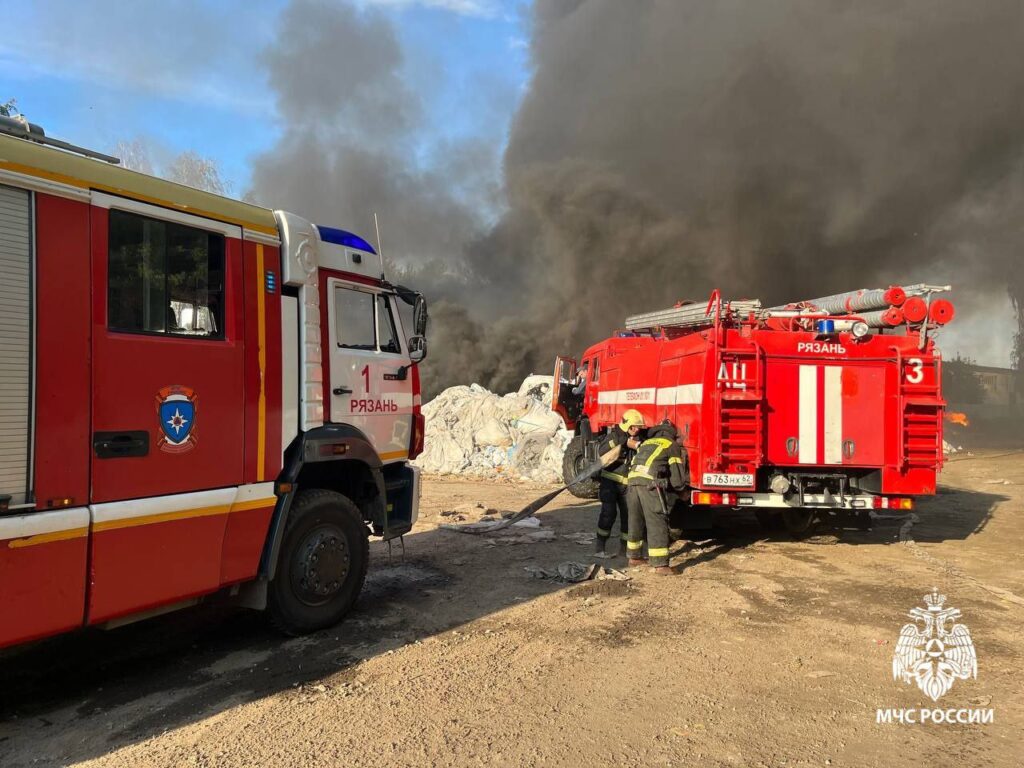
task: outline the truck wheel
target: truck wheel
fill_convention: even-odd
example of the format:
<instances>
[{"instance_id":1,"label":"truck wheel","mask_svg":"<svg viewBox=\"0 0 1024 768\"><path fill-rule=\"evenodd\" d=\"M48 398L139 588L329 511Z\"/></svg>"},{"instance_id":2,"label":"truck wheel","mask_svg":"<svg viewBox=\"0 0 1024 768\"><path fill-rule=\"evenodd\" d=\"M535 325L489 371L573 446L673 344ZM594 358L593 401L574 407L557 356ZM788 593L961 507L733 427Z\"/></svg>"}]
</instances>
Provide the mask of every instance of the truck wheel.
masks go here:
<instances>
[{"instance_id":1,"label":"truck wheel","mask_svg":"<svg viewBox=\"0 0 1024 768\"><path fill-rule=\"evenodd\" d=\"M346 497L334 491L314 489L300 492L291 507L274 579L268 586L267 604L272 623L281 631L292 636L312 632L335 624L348 613L360 592L365 578L369 556L367 529L356 506Z\"/></svg>"},{"instance_id":2,"label":"truck wheel","mask_svg":"<svg viewBox=\"0 0 1024 768\"><path fill-rule=\"evenodd\" d=\"M581 436L576 436L570 442L563 457L563 481L568 484L572 479L589 467L585 452L585 439ZM579 498L588 499L598 499L599 481L596 477L568 487L570 493Z\"/></svg>"},{"instance_id":3,"label":"truck wheel","mask_svg":"<svg viewBox=\"0 0 1024 768\"><path fill-rule=\"evenodd\" d=\"M816 521L816 514L813 509L803 508L787 508L782 511L782 521L787 531L795 538L801 538L809 535Z\"/></svg>"}]
</instances>

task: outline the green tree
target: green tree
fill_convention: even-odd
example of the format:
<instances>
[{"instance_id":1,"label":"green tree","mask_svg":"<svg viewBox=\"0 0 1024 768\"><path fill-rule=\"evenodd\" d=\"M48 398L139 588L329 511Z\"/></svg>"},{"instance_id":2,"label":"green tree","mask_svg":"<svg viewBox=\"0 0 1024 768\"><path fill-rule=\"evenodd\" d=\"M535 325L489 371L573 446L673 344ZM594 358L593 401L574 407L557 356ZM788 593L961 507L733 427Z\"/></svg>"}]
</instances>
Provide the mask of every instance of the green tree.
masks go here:
<instances>
[{"instance_id":1,"label":"green tree","mask_svg":"<svg viewBox=\"0 0 1024 768\"><path fill-rule=\"evenodd\" d=\"M9 117L20 115L20 113L17 108L16 99L12 98L4 102L0 103L0 116Z\"/></svg>"}]
</instances>

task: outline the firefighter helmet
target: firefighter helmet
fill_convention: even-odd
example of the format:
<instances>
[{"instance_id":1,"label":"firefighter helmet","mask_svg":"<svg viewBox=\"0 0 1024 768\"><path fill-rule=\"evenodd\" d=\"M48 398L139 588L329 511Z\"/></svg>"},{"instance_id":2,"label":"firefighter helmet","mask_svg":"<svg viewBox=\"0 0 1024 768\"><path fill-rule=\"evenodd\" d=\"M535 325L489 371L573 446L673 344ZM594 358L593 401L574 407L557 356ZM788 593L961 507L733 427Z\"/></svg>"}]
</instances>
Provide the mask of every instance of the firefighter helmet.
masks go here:
<instances>
[{"instance_id":1,"label":"firefighter helmet","mask_svg":"<svg viewBox=\"0 0 1024 768\"><path fill-rule=\"evenodd\" d=\"M638 427L643 428L645 425L645 421L643 416L638 410L630 409L624 412L620 426L623 431L627 431L631 427Z\"/></svg>"}]
</instances>

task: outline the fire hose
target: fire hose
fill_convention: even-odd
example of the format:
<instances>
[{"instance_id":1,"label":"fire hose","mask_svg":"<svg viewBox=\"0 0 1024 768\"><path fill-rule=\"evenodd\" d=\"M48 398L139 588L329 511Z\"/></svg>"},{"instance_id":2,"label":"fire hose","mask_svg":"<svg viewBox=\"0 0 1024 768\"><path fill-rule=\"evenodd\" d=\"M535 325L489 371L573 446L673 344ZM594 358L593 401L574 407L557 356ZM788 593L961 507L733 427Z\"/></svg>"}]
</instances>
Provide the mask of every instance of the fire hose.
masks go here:
<instances>
[{"instance_id":1,"label":"fire hose","mask_svg":"<svg viewBox=\"0 0 1024 768\"><path fill-rule=\"evenodd\" d=\"M612 463L621 455L622 445L618 445L600 456L598 460L589 465L569 481L560 487L536 499L512 516L488 525L481 525L463 526L448 524L440 524L440 528L457 531L462 533L479 534L489 533L506 528L522 520L532 516L564 491L573 486L588 480Z\"/></svg>"}]
</instances>

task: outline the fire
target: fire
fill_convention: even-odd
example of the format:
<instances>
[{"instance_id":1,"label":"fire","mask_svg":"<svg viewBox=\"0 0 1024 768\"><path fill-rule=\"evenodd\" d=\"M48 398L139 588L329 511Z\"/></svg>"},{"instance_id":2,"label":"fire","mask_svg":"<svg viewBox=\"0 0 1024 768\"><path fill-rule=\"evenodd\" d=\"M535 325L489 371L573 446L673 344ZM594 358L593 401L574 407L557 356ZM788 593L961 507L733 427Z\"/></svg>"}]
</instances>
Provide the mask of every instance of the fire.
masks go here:
<instances>
[{"instance_id":1,"label":"fire","mask_svg":"<svg viewBox=\"0 0 1024 768\"><path fill-rule=\"evenodd\" d=\"M947 412L946 417L951 423L960 425L966 427L970 425L969 419L965 413L961 412Z\"/></svg>"}]
</instances>

